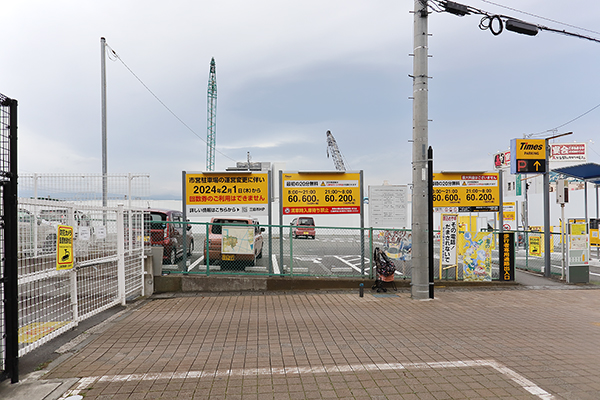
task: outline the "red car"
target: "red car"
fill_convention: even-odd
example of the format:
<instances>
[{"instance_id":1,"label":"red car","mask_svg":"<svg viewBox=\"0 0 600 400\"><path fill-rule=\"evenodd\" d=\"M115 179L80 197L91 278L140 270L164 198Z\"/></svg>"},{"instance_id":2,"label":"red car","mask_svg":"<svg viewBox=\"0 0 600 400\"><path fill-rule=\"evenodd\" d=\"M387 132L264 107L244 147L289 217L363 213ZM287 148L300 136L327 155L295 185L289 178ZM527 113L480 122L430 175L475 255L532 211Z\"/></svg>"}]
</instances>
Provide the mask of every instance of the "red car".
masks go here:
<instances>
[{"instance_id":1,"label":"red car","mask_svg":"<svg viewBox=\"0 0 600 400\"><path fill-rule=\"evenodd\" d=\"M313 217L299 217L294 219L293 219L290 225L292 226L292 234L294 238L305 237L315 239L315 225Z\"/></svg>"},{"instance_id":2,"label":"red car","mask_svg":"<svg viewBox=\"0 0 600 400\"><path fill-rule=\"evenodd\" d=\"M182 212L174 210L158 209L150 209L148 214L144 214L145 224L145 235L144 240L146 244L153 246L163 246L163 264L176 264L178 258L183 255L183 251L187 248L187 254L191 255L193 251L194 247L193 235L190 231L192 225L187 225L186 239L187 243L184 247L184 231L183 216ZM169 222L180 222L178 223L167 223Z\"/></svg>"}]
</instances>

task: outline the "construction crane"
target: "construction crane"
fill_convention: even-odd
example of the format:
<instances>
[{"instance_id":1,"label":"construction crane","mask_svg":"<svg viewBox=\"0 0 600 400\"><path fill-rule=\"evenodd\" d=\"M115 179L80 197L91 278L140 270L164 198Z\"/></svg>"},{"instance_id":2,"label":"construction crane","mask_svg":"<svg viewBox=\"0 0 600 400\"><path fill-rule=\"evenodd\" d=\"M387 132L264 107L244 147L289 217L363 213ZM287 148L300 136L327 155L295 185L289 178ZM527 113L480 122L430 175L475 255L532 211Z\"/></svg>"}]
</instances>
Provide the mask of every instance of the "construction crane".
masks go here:
<instances>
[{"instance_id":1,"label":"construction crane","mask_svg":"<svg viewBox=\"0 0 600 400\"><path fill-rule=\"evenodd\" d=\"M335 139L329 130L326 132L327 140L327 157L329 158L330 152L333 159L336 170L345 172L346 168L342 154L338 148L337 143Z\"/></svg>"},{"instance_id":2,"label":"construction crane","mask_svg":"<svg viewBox=\"0 0 600 400\"><path fill-rule=\"evenodd\" d=\"M207 146L206 169L208 171L214 171L215 166L215 154L216 132L216 109L217 95L216 72L216 66L214 57L212 57L210 65L210 71L208 83L207 98Z\"/></svg>"}]
</instances>

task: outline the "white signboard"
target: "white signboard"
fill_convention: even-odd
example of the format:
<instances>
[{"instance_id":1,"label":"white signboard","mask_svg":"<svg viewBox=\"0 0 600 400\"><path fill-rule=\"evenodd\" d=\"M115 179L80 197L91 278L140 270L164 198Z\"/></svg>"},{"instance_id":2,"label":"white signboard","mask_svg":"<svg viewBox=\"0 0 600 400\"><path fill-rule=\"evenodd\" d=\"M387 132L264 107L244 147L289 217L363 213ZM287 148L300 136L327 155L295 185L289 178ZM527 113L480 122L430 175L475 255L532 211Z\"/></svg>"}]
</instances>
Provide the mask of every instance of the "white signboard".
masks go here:
<instances>
[{"instance_id":1,"label":"white signboard","mask_svg":"<svg viewBox=\"0 0 600 400\"><path fill-rule=\"evenodd\" d=\"M441 219L441 239L440 258L442 266L449 266L457 264L457 244L458 222L458 214L442 214Z\"/></svg>"},{"instance_id":2,"label":"white signboard","mask_svg":"<svg viewBox=\"0 0 600 400\"><path fill-rule=\"evenodd\" d=\"M78 228L78 240L89 241L91 237L91 232L90 227L82 226Z\"/></svg>"},{"instance_id":3,"label":"white signboard","mask_svg":"<svg viewBox=\"0 0 600 400\"><path fill-rule=\"evenodd\" d=\"M516 230L516 207L515 202L503 202L503 225L504 223L503 230Z\"/></svg>"},{"instance_id":4,"label":"white signboard","mask_svg":"<svg viewBox=\"0 0 600 400\"><path fill-rule=\"evenodd\" d=\"M406 185L384 185L380 186L369 186L369 221L371 227L392 228L402 228L407 226L407 218L408 190Z\"/></svg>"},{"instance_id":5,"label":"white signboard","mask_svg":"<svg viewBox=\"0 0 600 400\"><path fill-rule=\"evenodd\" d=\"M574 161L587 162L587 148L586 143L559 143L555 144L551 144L551 152L549 160L562 162L563 161Z\"/></svg>"},{"instance_id":6,"label":"white signboard","mask_svg":"<svg viewBox=\"0 0 600 400\"><path fill-rule=\"evenodd\" d=\"M94 228L94 233L96 237L96 239L103 240L101 239L106 239L107 234L106 231L106 227L104 226L99 226Z\"/></svg>"}]
</instances>

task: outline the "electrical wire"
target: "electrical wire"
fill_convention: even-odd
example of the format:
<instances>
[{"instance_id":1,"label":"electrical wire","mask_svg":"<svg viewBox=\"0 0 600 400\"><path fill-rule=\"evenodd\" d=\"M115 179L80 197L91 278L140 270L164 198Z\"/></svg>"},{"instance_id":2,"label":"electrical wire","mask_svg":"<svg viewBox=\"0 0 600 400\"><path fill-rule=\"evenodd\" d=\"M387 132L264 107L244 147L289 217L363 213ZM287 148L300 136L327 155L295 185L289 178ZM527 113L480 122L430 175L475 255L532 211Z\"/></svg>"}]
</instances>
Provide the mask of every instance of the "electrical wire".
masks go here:
<instances>
[{"instance_id":1,"label":"electrical wire","mask_svg":"<svg viewBox=\"0 0 600 400\"><path fill-rule=\"evenodd\" d=\"M207 144L206 140L199 135L162 101L134 72L110 46L107 43L106 46L109 50L108 54L109 58L113 61L119 60L124 66L142 85L162 106L166 109L182 124L191 132L202 141ZM229 159L235 162L236 160L228 156L215 148L216 152Z\"/></svg>"},{"instance_id":2,"label":"electrical wire","mask_svg":"<svg viewBox=\"0 0 600 400\"><path fill-rule=\"evenodd\" d=\"M479 28L483 30L489 29L492 34L496 36L500 34L503 30L503 20L514 20L515 18L499 14L494 14L469 6L445 0L429 0L427 6L437 12L441 12L448 11L449 6L462 12L459 15L475 14L484 15L480 21ZM554 20L506 6L487 0L481 0L481 1L531 16L592 33L600 34L599 32L567 24ZM556 132L561 128L581 118L600 107L600 103L591 109L571 120L554 128L542 132L523 135L526 137L541 136L549 133ZM535 26L540 30L547 30L553 32L594 41L600 43L599 39L562 30L555 29L535 24L530 24ZM494 21L498 21L498 29L493 28Z\"/></svg>"},{"instance_id":3,"label":"electrical wire","mask_svg":"<svg viewBox=\"0 0 600 400\"><path fill-rule=\"evenodd\" d=\"M516 20L528 25L535 27L539 30L543 30L588 40L600 43L600 39L572 32L552 28L537 24L530 23L505 15L492 13L466 5L446 0L428 0L428 7L437 12L448 11L457 14L456 10L456 6L461 6L458 15L478 14L483 16L479 25L480 29L485 30L489 29L492 34L496 36L503 32L504 26L503 21L512 20ZM549 19L491 2L486 0L481 0L492 4L539 18L548 20L557 23L578 29L600 34L600 32L589 30ZM494 21L499 21L498 29L494 29L492 25Z\"/></svg>"},{"instance_id":4,"label":"electrical wire","mask_svg":"<svg viewBox=\"0 0 600 400\"><path fill-rule=\"evenodd\" d=\"M493 16L485 15L481 20L479 26L480 30L485 30L489 29L494 36L498 36L502 32L504 27L502 19L497 15L491 15ZM493 26L494 21L497 21L498 25L498 29L496 31Z\"/></svg>"},{"instance_id":5,"label":"electrical wire","mask_svg":"<svg viewBox=\"0 0 600 400\"><path fill-rule=\"evenodd\" d=\"M487 0L480 0L483 2L490 4L520 13L551 22L588 32L598 34L600 35L600 32L595 31L588 29L565 23L559 21L544 17L517 9L500 4Z\"/></svg>"},{"instance_id":6,"label":"electrical wire","mask_svg":"<svg viewBox=\"0 0 600 400\"><path fill-rule=\"evenodd\" d=\"M551 129L541 132L529 134L526 134L525 137L529 137L540 136L550 133L554 133L558 131L561 128L579 119L600 107L600 103L594 107L573 119L563 124Z\"/></svg>"}]
</instances>

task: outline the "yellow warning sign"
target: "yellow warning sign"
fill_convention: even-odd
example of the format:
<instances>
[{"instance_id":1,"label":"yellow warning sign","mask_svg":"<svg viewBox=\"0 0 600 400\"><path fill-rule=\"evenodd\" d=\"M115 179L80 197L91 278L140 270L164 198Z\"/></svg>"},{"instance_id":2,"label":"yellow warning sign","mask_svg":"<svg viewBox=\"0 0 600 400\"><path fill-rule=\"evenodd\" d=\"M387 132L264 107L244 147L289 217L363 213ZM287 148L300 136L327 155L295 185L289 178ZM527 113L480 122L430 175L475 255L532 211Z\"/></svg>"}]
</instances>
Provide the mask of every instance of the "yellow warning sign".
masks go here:
<instances>
[{"instance_id":1,"label":"yellow warning sign","mask_svg":"<svg viewBox=\"0 0 600 400\"><path fill-rule=\"evenodd\" d=\"M74 264L73 245L73 227L69 226L58 225L57 244L57 270L65 270L72 269Z\"/></svg>"},{"instance_id":2,"label":"yellow warning sign","mask_svg":"<svg viewBox=\"0 0 600 400\"><path fill-rule=\"evenodd\" d=\"M532 256L542 256L543 252L543 247L542 236L535 235L537 236L530 236L528 237L529 245L529 255Z\"/></svg>"}]
</instances>

